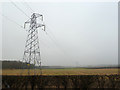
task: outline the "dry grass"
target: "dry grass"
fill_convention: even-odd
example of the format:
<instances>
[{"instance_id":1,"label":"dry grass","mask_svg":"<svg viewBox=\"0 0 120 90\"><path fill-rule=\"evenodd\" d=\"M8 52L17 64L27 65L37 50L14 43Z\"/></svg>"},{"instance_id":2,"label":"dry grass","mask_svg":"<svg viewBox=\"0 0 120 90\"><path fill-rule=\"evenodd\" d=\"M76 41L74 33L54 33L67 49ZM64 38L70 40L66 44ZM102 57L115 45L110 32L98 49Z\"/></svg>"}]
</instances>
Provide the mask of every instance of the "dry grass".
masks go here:
<instances>
[{"instance_id":1,"label":"dry grass","mask_svg":"<svg viewBox=\"0 0 120 90\"><path fill-rule=\"evenodd\" d=\"M76 69L43 69L42 71L42 75L113 75L118 74L118 69L85 69L80 68ZM26 69L23 70L19 69L6 69L2 70L2 75L28 75L28 70ZM33 75L34 74L34 70L32 68L30 71L30 75ZM37 75L41 72L39 71L41 70L37 69L35 71Z\"/></svg>"}]
</instances>

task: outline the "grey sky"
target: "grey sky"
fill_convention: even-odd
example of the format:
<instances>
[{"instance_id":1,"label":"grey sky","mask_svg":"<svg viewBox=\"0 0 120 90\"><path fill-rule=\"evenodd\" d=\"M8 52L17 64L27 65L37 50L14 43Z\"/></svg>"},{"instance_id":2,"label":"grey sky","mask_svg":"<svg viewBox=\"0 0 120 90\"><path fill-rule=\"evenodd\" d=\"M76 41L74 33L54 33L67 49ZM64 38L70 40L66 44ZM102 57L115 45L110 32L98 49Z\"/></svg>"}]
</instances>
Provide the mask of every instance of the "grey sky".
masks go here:
<instances>
[{"instance_id":1,"label":"grey sky","mask_svg":"<svg viewBox=\"0 0 120 90\"><path fill-rule=\"evenodd\" d=\"M82 66L87 65L108 65L117 64L118 62L118 49L117 51L118 43L118 14L117 9L118 11L117 3L109 2L93 2L89 3L85 2L73 3L66 2L60 3L39 3L31 2L33 3L28 3L32 8L35 12L40 13L44 15L44 22L46 25L46 30L48 34L47 34L39 28L39 35L42 63L44 65L55 65L70 66L74 66L78 65ZM3 28L3 51L3 59L22 59L24 50L25 42L28 33L17 25L10 21L5 18L3 18L3 24L2 22ZM25 21L29 20L26 16L10 3L4 3L2 7L3 11L2 13L7 16L21 25L23 25ZM20 2L15 2L20 8L30 16L31 14L30 9L25 6L24 3Z\"/></svg>"}]
</instances>

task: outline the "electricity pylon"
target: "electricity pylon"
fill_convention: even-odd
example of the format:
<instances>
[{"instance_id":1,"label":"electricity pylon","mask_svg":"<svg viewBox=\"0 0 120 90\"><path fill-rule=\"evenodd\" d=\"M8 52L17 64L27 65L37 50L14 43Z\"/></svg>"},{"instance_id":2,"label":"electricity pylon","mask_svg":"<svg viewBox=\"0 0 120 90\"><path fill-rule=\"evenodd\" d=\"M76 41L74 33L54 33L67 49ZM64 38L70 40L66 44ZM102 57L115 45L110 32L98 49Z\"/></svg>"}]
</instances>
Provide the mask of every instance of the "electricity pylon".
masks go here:
<instances>
[{"instance_id":1,"label":"electricity pylon","mask_svg":"<svg viewBox=\"0 0 120 90\"><path fill-rule=\"evenodd\" d=\"M27 64L28 71L28 75L30 75L30 72L31 64L34 68L34 75L36 74L36 70L35 72L36 66L39 67L40 67L40 74L42 74L41 62L40 53L39 43L38 34L38 30L37 30L40 26L41 28L41 29L45 31L45 25L43 23L43 15L37 13L33 13L31 16L31 18L27 21L25 22L24 27L25 29L26 27L26 25L29 24L29 27L28 34L25 47L23 59L23 62Z\"/></svg>"}]
</instances>

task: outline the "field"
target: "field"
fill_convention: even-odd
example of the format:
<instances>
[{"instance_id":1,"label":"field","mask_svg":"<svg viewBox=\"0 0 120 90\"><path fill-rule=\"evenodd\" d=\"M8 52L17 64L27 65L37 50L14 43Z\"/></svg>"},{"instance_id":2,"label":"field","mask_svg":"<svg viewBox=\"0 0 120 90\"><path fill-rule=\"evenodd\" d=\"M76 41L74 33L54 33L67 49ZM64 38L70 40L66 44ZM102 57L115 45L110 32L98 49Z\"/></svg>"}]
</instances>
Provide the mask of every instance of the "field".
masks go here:
<instances>
[{"instance_id":1,"label":"field","mask_svg":"<svg viewBox=\"0 0 120 90\"><path fill-rule=\"evenodd\" d=\"M65 89L74 88L81 88L81 90L82 90L82 88L116 88L120 88L120 76L118 74L118 69L94 69L76 68L67 69L42 69L42 75L38 75L38 73L41 71L38 69L36 69L36 75L34 76L33 77L34 71L32 68L30 71L30 76L28 76L28 70L26 69L23 70L19 69L3 69L2 72L2 88L5 89L10 89L14 88L22 90L30 90L44 88L54 88L58 89L61 88Z\"/></svg>"},{"instance_id":2,"label":"field","mask_svg":"<svg viewBox=\"0 0 120 90\"><path fill-rule=\"evenodd\" d=\"M42 75L114 75L118 74L118 69L91 69L77 68L72 68L70 69L43 69L42 71ZM23 70L19 69L3 69L2 71L2 75L28 75L28 70L26 69ZM30 71L30 75L33 75L34 74L34 70L32 68ZM41 70L37 69L35 70L36 74L37 75L38 75L40 71Z\"/></svg>"},{"instance_id":3,"label":"field","mask_svg":"<svg viewBox=\"0 0 120 90\"><path fill-rule=\"evenodd\" d=\"M91 88L94 88L96 90L95 88L97 88L97 90L99 90L100 87L100 90L109 90L111 88L110 90L115 90L119 90L120 88L120 76L118 75L55 75L49 76L51 75L37 76L20 76L16 75L12 76L8 75L7 76L3 75L2 78L2 88L4 89L15 90L19 89L20 90L39 90L44 89L55 88L55 90L59 90L60 88L64 90L68 89L69 90L71 88L80 88L80 90L94 90ZM102 89L104 88L106 89ZM107 89L106 88L108 88L108 89Z\"/></svg>"}]
</instances>

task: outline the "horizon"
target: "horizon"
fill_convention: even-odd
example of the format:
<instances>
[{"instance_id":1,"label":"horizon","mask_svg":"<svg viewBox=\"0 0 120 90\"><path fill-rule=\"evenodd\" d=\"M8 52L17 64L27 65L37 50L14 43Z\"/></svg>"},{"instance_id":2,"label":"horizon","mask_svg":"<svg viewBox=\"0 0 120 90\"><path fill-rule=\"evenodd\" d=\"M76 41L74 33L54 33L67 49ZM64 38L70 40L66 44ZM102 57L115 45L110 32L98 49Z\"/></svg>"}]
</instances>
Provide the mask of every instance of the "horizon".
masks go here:
<instances>
[{"instance_id":1,"label":"horizon","mask_svg":"<svg viewBox=\"0 0 120 90\"><path fill-rule=\"evenodd\" d=\"M57 3L56 2L52 3L47 2L45 3L28 2L28 3L35 11L43 14L44 16L44 22L46 26L46 30L47 34L39 29L39 35L40 49L42 61L42 65L55 65L74 66L81 65L79 66L86 65L91 65L112 64L118 64L118 21L117 2L85 2L73 3L69 2ZM18 60L23 58L23 55L27 33L26 31L22 29L14 23L3 17L2 24L2 46L3 44L2 53L2 58L5 59L14 59ZM11 19L15 21L17 21L18 24L23 25L26 20L28 20L28 18L24 15L16 8L9 2L5 2L7 3L2 3L2 13ZM19 6L22 10L26 11L27 15L31 16L31 13L29 9L24 6L23 2L15 2L15 4ZM17 13L18 16L20 16L19 18L13 13ZM9 12L8 10L9 7Z\"/></svg>"}]
</instances>

